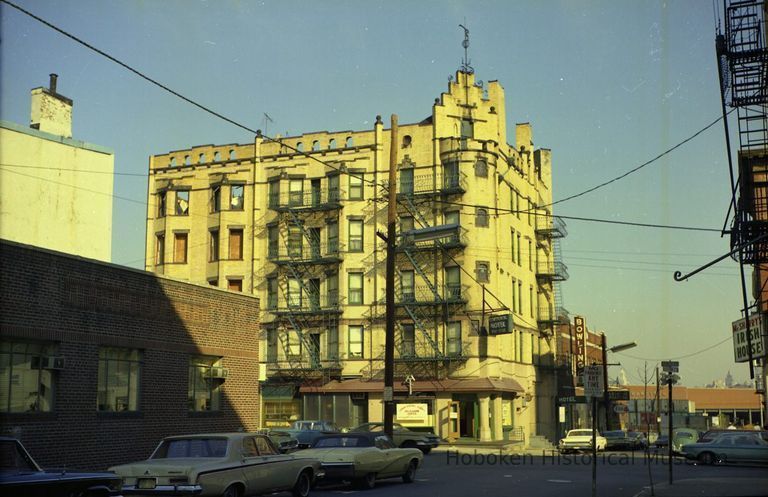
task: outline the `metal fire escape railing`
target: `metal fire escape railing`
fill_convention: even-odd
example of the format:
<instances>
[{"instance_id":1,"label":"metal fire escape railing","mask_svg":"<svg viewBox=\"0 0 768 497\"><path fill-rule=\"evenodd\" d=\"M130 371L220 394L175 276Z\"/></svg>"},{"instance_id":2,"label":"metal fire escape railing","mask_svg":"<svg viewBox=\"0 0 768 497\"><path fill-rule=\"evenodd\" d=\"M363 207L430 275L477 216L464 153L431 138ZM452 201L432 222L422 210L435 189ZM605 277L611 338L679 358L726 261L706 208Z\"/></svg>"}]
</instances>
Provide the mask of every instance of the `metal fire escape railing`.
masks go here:
<instances>
[{"instance_id":1,"label":"metal fire escape railing","mask_svg":"<svg viewBox=\"0 0 768 497\"><path fill-rule=\"evenodd\" d=\"M554 326L558 323L567 322L568 314L562 303L562 293L560 283L568 278L567 267L563 264L560 246L560 240L567 235L566 225L562 218L550 214L545 209L537 212L535 229L538 246L544 249L547 259L537 264L537 277L539 282L550 286L553 297L551 301L539 306L537 319L541 332L554 333Z\"/></svg>"},{"instance_id":2,"label":"metal fire escape railing","mask_svg":"<svg viewBox=\"0 0 768 497\"><path fill-rule=\"evenodd\" d=\"M269 247L268 259L277 265L278 284L284 305L275 304L274 308L267 310L275 316L276 333L282 345L284 359L289 368L280 367L280 360L272 365L274 369L281 370L284 376L299 378L314 377L321 373L325 381L329 379L329 370L340 370L337 351L329 351L322 358L319 343L311 338L320 335L324 331L328 332L333 326L338 334L338 316L340 312L338 291L321 295L319 285L312 285L310 277L315 275L317 269L340 263L338 240L330 241L323 247L320 232L306 227L306 221L316 214L325 216L331 211L341 209L339 189L323 190L313 187L310 192L289 192L285 195L272 195L269 199L269 207L278 213L278 236L284 243ZM295 281L298 287L290 288L290 280ZM294 333L297 339L295 343L289 338ZM295 348L298 344L298 354Z\"/></svg>"},{"instance_id":3,"label":"metal fire escape railing","mask_svg":"<svg viewBox=\"0 0 768 497\"><path fill-rule=\"evenodd\" d=\"M766 34L766 6L764 0L729 1L725 11L725 35L718 35L717 45L723 96L723 101L737 110L740 147L738 158L739 165L738 198L731 237L732 248L744 245L738 256L744 264L759 264L768 263L768 240L764 235L768 234L768 54Z\"/></svg>"}]
</instances>

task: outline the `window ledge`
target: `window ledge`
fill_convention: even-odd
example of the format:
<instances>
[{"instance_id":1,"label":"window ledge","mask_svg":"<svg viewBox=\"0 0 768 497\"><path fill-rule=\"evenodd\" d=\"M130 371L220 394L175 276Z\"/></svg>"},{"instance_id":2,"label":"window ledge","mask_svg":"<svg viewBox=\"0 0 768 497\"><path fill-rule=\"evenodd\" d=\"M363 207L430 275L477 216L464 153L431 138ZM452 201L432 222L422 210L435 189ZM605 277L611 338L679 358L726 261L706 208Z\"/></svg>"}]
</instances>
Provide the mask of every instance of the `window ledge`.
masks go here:
<instances>
[{"instance_id":1,"label":"window ledge","mask_svg":"<svg viewBox=\"0 0 768 497\"><path fill-rule=\"evenodd\" d=\"M144 419L144 413L140 411L96 411L97 419Z\"/></svg>"}]
</instances>

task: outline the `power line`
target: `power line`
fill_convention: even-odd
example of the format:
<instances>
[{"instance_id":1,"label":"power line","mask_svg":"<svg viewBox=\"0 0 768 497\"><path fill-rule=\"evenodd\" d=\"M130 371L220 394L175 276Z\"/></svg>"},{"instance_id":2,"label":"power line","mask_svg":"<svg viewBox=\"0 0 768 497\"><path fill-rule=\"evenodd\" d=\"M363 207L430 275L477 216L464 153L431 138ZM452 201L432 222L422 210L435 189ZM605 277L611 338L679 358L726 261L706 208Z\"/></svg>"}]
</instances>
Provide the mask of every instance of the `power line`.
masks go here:
<instances>
[{"instance_id":1,"label":"power line","mask_svg":"<svg viewBox=\"0 0 768 497\"><path fill-rule=\"evenodd\" d=\"M732 340L732 336L728 336L723 340L705 348L695 352L675 357L655 358L648 358L640 357L628 354L624 352L615 352L616 354L620 354L625 356L636 360L651 361L659 361L676 360L688 358L701 354L717 347L731 340Z\"/></svg>"},{"instance_id":2,"label":"power line","mask_svg":"<svg viewBox=\"0 0 768 497\"><path fill-rule=\"evenodd\" d=\"M123 173L111 171L89 170L84 170L73 168L50 167L46 166L41 166L17 164L0 163L0 167L8 167L28 169L61 171L94 174L108 174L118 176L132 176L146 178L149 174L137 173Z\"/></svg>"}]
</instances>

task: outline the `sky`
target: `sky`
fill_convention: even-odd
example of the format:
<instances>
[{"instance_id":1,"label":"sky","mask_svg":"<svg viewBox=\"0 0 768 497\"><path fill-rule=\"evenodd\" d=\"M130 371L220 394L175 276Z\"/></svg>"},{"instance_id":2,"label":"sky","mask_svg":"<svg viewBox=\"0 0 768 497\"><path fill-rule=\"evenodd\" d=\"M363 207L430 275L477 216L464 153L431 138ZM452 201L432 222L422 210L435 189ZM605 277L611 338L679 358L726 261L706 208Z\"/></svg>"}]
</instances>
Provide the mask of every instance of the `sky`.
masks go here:
<instances>
[{"instance_id":1,"label":"sky","mask_svg":"<svg viewBox=\"0 0 768 497\"><path fill-rule=\"evenodd\" d=\"M400 123L418 122L430 114L433 100L447 90L448 79L458 68L463 55L461 23L470 29L469 55L479 81L498 80L506 90L507 123L531 122L535 146L552 149L554 199L563 199L620 175L671 148L721 116L714 42L716 19L710 1L527 0L523 1L347 1L55 0L12 0L26 9L183 94L251 128L265 128L264 112L272 117L267 133L296 134L321 130L371 130L376 115L398 114ZM609 347L635 340L637 348L609 356L612 379L624 368L631 383L641 383L646 364L650 372L660 360L679 358L682 384L702 385L731 372L738 383L749 378L747 366L734 363L730 327L742 308L738 266L730 258L682 283L673 281L673 271L688 272L729 251L729 239L713 232L651 228L568 220L568 236L560 244L570 277L562 286L563 304L572 313L584 316L590 329L606 332ZM253 135L203 112L5 4L0 4L0 118L22 124L29 123L29 89L48 85L48 73L58 73L58 92L74 100L73 137L115 150L113 262L143 269L148 156L204 144L251 143ZM618 182L553 207L555 214L631 222L722 229L730 200L728 167L722 123L718 123L683 146Z\"/></svg>"}]
</instances>

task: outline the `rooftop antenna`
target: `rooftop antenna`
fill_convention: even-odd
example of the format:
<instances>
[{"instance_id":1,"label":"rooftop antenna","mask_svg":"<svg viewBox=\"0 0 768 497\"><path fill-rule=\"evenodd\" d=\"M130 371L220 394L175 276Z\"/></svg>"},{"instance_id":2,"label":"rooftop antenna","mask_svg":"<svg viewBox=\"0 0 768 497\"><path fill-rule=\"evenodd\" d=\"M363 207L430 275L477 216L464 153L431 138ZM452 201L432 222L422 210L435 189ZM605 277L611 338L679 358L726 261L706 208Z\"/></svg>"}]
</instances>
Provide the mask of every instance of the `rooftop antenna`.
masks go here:
<instances>
[{"instance_id":1,"label":"rooftop antenna","mask_svg":"<svg viewBox=\"0 0 768 497\"><path fill-rule=\"evenodd\" d=\"M269 136L268 131L268 123L270 122L274 122L272 118L265 112L263 114L265 118L265 123L264 130L265 128L264 134L267 136Z\"/></svg>"},{"instance_id":2,"label":"rooftop antenna","mask_svg":"<svg viewBox=\"0 0 768 497\"><path fill-rule=\"evenodd\" d=\"M465 73L470 74L474 73L474 70L470 64L471 62L468 57L468 49L470 44L469 39L469 30L463 25L461 24L458 26L464 30L464 40L462 41L462 45L464 49L465 54L461 64L461 71Z\"/></svg>"}]
</instances>

